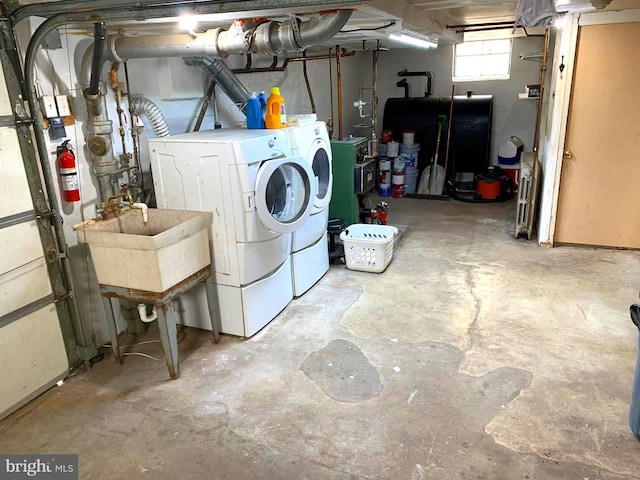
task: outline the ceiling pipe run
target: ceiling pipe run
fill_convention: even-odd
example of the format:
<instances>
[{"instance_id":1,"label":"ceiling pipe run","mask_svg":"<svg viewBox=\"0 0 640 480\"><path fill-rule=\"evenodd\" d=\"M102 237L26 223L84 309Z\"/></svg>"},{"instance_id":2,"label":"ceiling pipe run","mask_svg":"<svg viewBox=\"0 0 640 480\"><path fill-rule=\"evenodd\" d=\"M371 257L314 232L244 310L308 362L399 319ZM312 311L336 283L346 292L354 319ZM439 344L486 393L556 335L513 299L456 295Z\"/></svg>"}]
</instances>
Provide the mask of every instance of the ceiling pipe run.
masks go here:
<instances>
[{"instance_id":1,"label":"ceiling pipe run","mask_svg":"<svg viewBox=\"0 0 640 480\"><path fill-rule=\"evenodd\" d=\"M127 37L120 35L109 35L104 46L103 61L122 62L135 58L198 57L190 64L200 66L214 76L218 76L221 89L227 93L235 104L245 105L249 95L246 89L222 61L213 61L234 54L261 53L271 55L299 52L330 39L346 24L352 14L351 9L322 13L310 20L303 22L295 17L280 23L271 20L243 30L233 25L227 30L218 28L195 34L150 35L137 37ZM92 73L92 63L94 46L92 43L86 50L83 57L79 79L81 84L86 85Z\"/></svg>"},{"instance_id":2,"label":"ceiling pipe run","mask_svg":"<svg viewBox=\"0 0 640 480\"><path fill-rule=\"evenodd\" d=\"M120 62L136 58L171 57L205 57L224 58L233 54L261 53L271 55L275 55L285 52L299 52L328 40L335 36L351 17L352 10L340 10L321 14L305 23L294 17L281 23L269 21L244 31L237 28L222 29L218 28L195 34L154 35L137 37L111 36L107 38L106 55L109 60Z\"/></svg>"}]
</instances>

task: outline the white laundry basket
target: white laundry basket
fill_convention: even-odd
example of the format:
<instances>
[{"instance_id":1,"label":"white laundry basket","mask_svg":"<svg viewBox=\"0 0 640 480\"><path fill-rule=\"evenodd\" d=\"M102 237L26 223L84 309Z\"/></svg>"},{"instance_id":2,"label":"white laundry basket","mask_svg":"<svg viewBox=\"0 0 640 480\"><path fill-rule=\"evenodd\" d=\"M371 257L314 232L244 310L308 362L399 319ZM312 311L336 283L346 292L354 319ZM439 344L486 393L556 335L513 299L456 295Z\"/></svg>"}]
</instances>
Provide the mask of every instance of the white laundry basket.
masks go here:
<instances>
[{"instance_id":1,"label":"white laundry basket","mask_svg":"<svg viewBox=\"0 0 640 480\"><path fill-rule=\"evenodd\" d=\"M350 226L340 234L340 238L343 242L344 246L345 259L347 268L354 270L379 273L383 272L392 260L393 250L395 239L398 233L397 227L372 224L355 224Z\"/></svg>"}]
</instances>

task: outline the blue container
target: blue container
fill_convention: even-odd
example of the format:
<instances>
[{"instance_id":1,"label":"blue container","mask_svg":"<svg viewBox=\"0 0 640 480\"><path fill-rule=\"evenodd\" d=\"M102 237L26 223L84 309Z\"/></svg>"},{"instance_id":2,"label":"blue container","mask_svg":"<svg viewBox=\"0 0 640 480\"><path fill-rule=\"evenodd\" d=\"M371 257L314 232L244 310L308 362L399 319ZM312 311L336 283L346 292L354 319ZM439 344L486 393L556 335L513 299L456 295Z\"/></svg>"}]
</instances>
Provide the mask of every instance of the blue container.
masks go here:
<instances>
[{"instance_id":1,"label":"blue container","mask_svg":"<svg viewBox=\"0 0 640 480\"><path fill-rule=\"evenodd\" d=\"M635 373L633 389L629 417L629 424L632 431L636 438L640 441L640 355L638 357L635 369ZM630 308L630 312L631 318L635 326L640 330L640 305L633 304ZM640 350L640 336L639 334L638 346Z\"/></svg>"},{"instance_id":2,"label":"blue container","mask_svg":"<svg viewBox=\"0 0 640 480\"><path fill-rule=\"evenodd\" d=\"M261 107L261 128L266 130L266 126L264 118L265 118L267 101L266 99L266 95L264 91L261 91L258 97Z\"/></svg>"},{"instance_id":3,"label":"blue container","mask_svg":"<svg viewBox=\"0 0 640 480\"><path fill-rule=\"evenodd\" d=\"M378 187L379 196L382 197L390 197L392 189L391 184L379 184Z\"/></svg>"},{"instance_id":4,"label":"blue container","mask_svg":"<svg viewBox=\"0 0 640 480\"><path fill-rule=\"evenodd\" d=\"M256 92L252 92L246 106L247 124L247 129L260 129L264 128L264 120L262 114L262 108L260 102L260 100L257 95Z\"/></svg>"}]
</instances>

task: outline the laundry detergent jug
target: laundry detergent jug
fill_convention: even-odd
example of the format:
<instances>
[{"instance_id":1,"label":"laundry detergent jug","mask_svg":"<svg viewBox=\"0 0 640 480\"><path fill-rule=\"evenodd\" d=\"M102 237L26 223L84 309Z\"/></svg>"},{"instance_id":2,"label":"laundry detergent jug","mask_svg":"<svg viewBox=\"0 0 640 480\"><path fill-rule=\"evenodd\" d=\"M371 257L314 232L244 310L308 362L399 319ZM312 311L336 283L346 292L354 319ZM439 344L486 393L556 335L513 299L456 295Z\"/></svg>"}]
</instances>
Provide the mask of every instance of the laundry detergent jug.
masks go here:
<instances>
[{"instance_id":1,"label":"laundry detergent jug","mask_svg":"<svg viewBox=\"0 0 640 480\"><path fill-rule=\"evenodd\" d=\"M286 113L285 108L284 99L280 94L279 87L271 87L271 94L267 100L267 106L265 118L265 124L267 129L285 128L287 125Z\"/></svg>"},{"instance_id":2,"label":"laundry detergent jug","mask_svg":"<svg viewBox=\"0 0 640 480\"><path fill-rule=\"evenodd\" d=\"M262 110L258 96L256 92L252 92L246 106L247 124L247 129L259 129L263 128Z\"/></svg>"}]
</instances>

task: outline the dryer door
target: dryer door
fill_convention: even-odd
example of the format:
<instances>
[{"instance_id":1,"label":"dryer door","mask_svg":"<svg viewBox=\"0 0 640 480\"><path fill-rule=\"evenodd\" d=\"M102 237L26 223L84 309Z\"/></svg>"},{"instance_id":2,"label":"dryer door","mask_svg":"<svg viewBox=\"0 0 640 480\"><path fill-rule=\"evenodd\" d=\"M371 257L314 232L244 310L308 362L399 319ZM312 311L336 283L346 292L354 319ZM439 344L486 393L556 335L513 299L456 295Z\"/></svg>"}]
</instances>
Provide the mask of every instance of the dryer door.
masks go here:
<instances>
[{"instance_id":1,"label":"dryer door","mask_svg":"<svg viewBox=\"0 0 640 480\"><path fill-rule=\"evenodd\" d=\"M256 208L259 220L267 229L279 233L290 233L301 227L310 215L316 193L316 189L313 172L311 168L302 157L291 157L268 160L261 164L256 178L255 193Z\"/></svg>"},{"instance_id":2,"label":"dryer door","mask_svg":"<svg viewBox=\"0 0 640 480\"><path fill-rule=\"evenodd\" d=\"M321 211L327 208L331 199L332 182L331 150L329 145L321 138L316 138L309 151L309 155L308 162L312 167L315 179L316 187L316 195L314 199L314 206L316 211Z\"/></svg>"}]
</instances>

